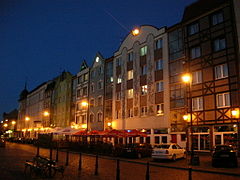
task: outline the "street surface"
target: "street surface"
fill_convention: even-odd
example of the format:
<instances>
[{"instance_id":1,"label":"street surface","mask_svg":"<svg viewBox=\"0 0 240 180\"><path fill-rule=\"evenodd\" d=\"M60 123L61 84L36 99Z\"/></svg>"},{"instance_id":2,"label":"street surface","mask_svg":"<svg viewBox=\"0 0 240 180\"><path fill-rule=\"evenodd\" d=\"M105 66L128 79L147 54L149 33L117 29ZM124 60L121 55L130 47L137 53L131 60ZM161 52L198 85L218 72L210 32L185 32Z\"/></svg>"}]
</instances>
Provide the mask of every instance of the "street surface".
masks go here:
<instances>
[{"instance_id":1,"label":"street surface","mask_svg":"<svg viewBox=\"0 0 240 180\"><path fill-rule=\"evenodd\" d=\"M175 162L168 161L152 162L151 158L133 159L128 159L120 158L120 180L145 180L146 174L146 162L150 161L150 180L188 180L188 170L173 169L170 167L185 168L189 168L188 163L186 159L182 159ZM82 170L78 171L79 154L75 153L69 153L69 165L65 167L64 177L58 172L55 177L50 179L56 179L73 180L77 179L86 180L116 180L116 160L111 157L99 157L99 162L98 175L94 175L95 169L95 156L82 155ZM28 173L26 177L24 174L24 164L26 160L31 160L36 154L36 147L30 145L10 143L8 141L5 148L0 148L0 180L5 180L38 179L43 179L33 174L31 178ZM239 177L233 176L199 172L193 171L192 174L192 180L240 180L240 168L215 168L211 167L211 157L208 155L200 155L200 166L194 166L191 168L198 170L205 170L209 171L230 173L239 174ZM66 152L59 152L59 165L65 165L66 159ZM49 150L41 148L40 151L40 155L49 157ZM55 151L53 151L53 159L55 159ZM156 167L158 166L168 166L166 167Z\"/></svg>"}]
</instances>

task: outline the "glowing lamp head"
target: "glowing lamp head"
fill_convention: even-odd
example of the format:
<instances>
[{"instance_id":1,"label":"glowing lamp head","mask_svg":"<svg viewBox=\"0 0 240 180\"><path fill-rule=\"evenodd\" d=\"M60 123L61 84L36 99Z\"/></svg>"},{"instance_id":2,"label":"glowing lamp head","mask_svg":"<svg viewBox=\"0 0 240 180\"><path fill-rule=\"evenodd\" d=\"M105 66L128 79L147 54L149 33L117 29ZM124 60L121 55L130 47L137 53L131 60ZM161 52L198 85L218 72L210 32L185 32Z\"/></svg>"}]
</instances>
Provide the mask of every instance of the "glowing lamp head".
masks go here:
<instances>
[{"instance_id":1,"label":"glowing lamp head","mask_svg":"<svg viewBox=\"0 0 240 180\"><path fill-rule=\"evenodd\" d=\"M239 116L239 111L237 110L232 110L231 112L232 116L237 117Z\"/></svg>"},{"instance_id":2,"label":"glowing lamp head","mask_svg":"<svg viewBox=\"0 0 240 180\"><path fill-rule=\"evenodd\" d=\"M31 119L29 117L25 117L25 121L29 121Z\"/></svg>"},{"instance_id":3,"label":"glowing lamp head","mask_svg":"<svg viewBox=\"0 0 240 180\"><path fill-rule=\"evenodd\" d=\"M44 111L43 114L46 118L47 117L49 116L49 112L48 111Z\"/></svg>"},{"instance_id":4,"label":"glowing lamp head","mask_svg":"<svg viewBox=\"0 0 240 180\"><path fill-rule=\"evenodd\" d=\"M113 124L110 122L108 122L107 125L110 126Z\"/></svg>"},{"instance_id":5,"label":"glowing lamp head","mask_svg":"<svg viewBox=\"0 0 240 180\"><path fill-rule=\"evenodd\" d=\"M80 104L84 107L87 107L88 106L88 102L84 101Z\"/></svg>"},{"instance_id":6,"label":"glowing lamp head","mask_svg":"<svg viewBox=\"0 0 240 180\"><path fill-rule=\"evenodd\" d=\"M182 81L185 83L190 83L191 81L191 76L188 74L184 74L182 77Z\"/></svg>"},{"instance_id":7,"label":"glowing lamp head","mask_svg":"<svg viewBox=\"0 0 240 180\"><path fill-rule=\"evenodd\" d=\"M135 36L139 35L140 31L138 28L136 28L133 30L132 31L133 36Z\"/></svg>"},{"instance_id":8,"label":"glowing lamp head","mask_svg":"<svg viewBox=\"0 0 240 180\"><path fill-rule=\"evenodd\" d=\"M16 123L16 121L12 121L12 125L15 125Z\"/></svg>"},{"instance_id":9,"label":"glowing lamp head","mask_svg":"<svg viewBox=\"0 0 240 180\"><path fill-rule=\"evenodd\" d=\"M8 127L8 123L7 125L6 123L2 126L7 127Z\"/></svg>"},{"instance_id":10,"label":"glowing lamp head","mask_svg":"<svg viewBox=\"0 0 240 180\"><path fill-rule=\"evenodd\" d=\"M184 115L183 114L183 118L185 121L189 121L190 119L190 115L188 114Z\"/></svg>"}]
</instances>

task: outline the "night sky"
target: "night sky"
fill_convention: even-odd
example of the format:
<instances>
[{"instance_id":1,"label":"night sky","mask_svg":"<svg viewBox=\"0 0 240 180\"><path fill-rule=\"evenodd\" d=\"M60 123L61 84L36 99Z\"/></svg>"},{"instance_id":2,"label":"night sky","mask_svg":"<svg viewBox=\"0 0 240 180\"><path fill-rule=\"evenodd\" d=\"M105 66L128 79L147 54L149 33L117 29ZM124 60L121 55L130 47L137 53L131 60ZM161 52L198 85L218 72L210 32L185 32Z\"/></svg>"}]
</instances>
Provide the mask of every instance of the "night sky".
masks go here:
<instances>
[{"instance_id":1,"label":"night sky","mask_svg":"<svg viewBox=\"0 0 240 180\"><path fill-rule=\"evenodd\" d=\"M90 66L95 55L98 51L106 58L111 57L118 48L121 42L134 26L147 25L152 25L156 27L171 26L177 23L181 20L185 6L186 6L197 0L121 0L117 1L113 0L0 0L0 80L1 84L0 91L0 113L8 112L18 107L18 101L19 93L23 90L26 80L28 90L31 90L40 84L57 76L64 70L75 74L79 71L81 62L84 58Z\"/></svg>"}]
</instances>

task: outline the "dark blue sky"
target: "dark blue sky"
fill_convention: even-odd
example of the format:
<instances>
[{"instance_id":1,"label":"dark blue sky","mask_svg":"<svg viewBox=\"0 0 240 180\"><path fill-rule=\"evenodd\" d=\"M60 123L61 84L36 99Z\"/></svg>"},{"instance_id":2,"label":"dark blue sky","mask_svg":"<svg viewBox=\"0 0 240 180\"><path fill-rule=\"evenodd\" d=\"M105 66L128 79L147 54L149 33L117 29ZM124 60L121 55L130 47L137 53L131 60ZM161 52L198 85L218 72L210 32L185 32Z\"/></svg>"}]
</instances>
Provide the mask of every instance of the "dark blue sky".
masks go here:
<instances>
[{"instance_id":1,"label":"dark blue sky","mask_svg":"<svg viewBox=\"0 0 240 180\"><path fill-rule=\"evenodd\" d=\"M113 0L0 0L0 80L1 84L0 93L0 113L7 112L18 107L17 100L26 80L28 89L32 89L43 82L49 80L58 75L63 70L69 71L74 74L78 72L83 58L90 64L98 50L105 57L110 57L118 48L121 42L131 29L135 26L146 25L146 24L158 27L173 25L181 20L183 12L185 6L190 4L196 0L121 0L117 1ZM114 16L125 28L115 21Z\"/></svg>"}]
</instances>

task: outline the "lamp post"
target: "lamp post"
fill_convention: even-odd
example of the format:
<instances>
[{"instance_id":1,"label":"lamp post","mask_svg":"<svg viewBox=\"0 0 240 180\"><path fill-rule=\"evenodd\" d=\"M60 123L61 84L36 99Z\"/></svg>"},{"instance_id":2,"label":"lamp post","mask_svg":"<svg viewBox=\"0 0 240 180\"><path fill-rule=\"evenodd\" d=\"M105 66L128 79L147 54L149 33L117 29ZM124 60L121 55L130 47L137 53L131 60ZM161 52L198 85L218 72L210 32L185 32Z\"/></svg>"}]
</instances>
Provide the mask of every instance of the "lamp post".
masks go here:
<instances>
[{"instance_id":1,"label":"lamp post","mask_svg":"<svg viewBox=\"0 0 240 180\"><path fill-rule=\"evenodd\" d=\"M192 112L192 96L191 87L192 81L192 77L189 73L182 75L182 81L186 84L188 85L188 95L189 99L187 99L187 103L188 109L189 114L188 115L184 115L183 119L186 120L190 121L190 141L189 145L191 144L190 162L191 166L193 163L194 155L193 138L193 129Z\"/></svg>"},{"instance_id":2,"label":"lamp post","mask_svg":"<svg viewBox=\"0 0 240 180\"><path fill-rule=\"evenodd\" d=\"M29 125L30 117L28 116L25 117L25 121L27 125L26 129L27 127L27 131L25 131L27 134L29 127ZM29 132L29 139L30 137L30 130ZM26 135L26 134L25 133L25 135Z\"/></svg>"},{"instance_id":3,"label":"lamp post","mask_svg":"<svg viewBox=\"0 0 240 180\"><path fill-rule=\"evenodd\" d=\"M237 148L238 156L240 156L240 141L239 143L240 139L240 133L239 118L239 109L235 109L231 111L232 118L233 117L237 119Z\"/></svg>"}]
</instances>

